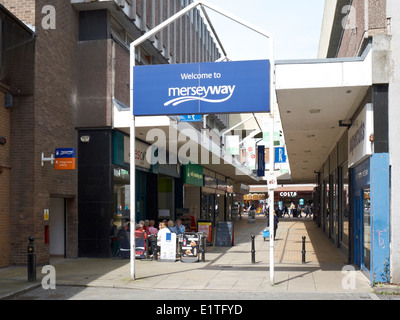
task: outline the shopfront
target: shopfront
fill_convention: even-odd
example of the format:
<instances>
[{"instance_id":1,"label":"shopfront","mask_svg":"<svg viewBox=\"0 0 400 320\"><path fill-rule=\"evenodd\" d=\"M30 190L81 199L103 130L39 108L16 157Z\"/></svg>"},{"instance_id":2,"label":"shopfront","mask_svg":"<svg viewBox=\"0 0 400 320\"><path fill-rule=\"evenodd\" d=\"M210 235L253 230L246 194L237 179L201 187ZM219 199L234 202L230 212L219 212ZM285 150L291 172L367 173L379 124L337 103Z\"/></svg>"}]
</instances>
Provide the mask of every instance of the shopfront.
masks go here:
<instances>
[{"instance_id":1,"label":"shopfront","mask_svg":"<svg viewBox=\"0 0 400 320\"><path fill-rule=\"evenodd\" d=\"M229 206L228 201L227 186L227 182L225 181L225 177L221 176L217 174L218 178L217 179L216 202L216 204L219 214L219 221L226 221L229 216L229 210L228 212Z\"/></svg>"},{"instance_id":2,"label":"shopfront","mask_svg":"<svg viewBox=\"0 0 400 320\"><path fill-rule=\"evenodd\" d=\"M181 176L181 168L179 164L160 164L157 166L158 180L158 219L167 219L176 220L177 209L181 209L183 206L183 186Z\"/></svg>"},{"instance_id":3,"label":"shopfront","mask_svg":"<svg viewBox=\"0 0 400 320\"><path fill-rule=\"evenodd\" d=\"M113 201L114 223L119 228L124 221L130 221L130 179L129 175L130 153L130 136L116 130L113 135L113 168L114 176L113 186L114 194ZM135 188L136 196L136 222L150 218L146 215L148 211L147 202L149 186L154 179L150 179L151 171L151 166L146 159L146 155L149 145L139 140L136 140L134 153L136 169L136 184ZM153 193L152 197L153 201L158 197Z\"/></svg>"},{"instance_id":4,"label":"shopfront","mask_svg":"<svg viewBox=\"0 0 400 320\"><path fill-rule=\"evenodd\" d=\"M254 206L257 214L261 214L261 213L265 212L268 197L263 193L255 194L257 193L249 193L251 194L244 195L244 203L245 209L247 209L252 206Z\"/></svg>"},{"instance_id":5,"label":"shopfront","mask_svg":"<svg viewBox=\"0 0 400 320\"><path fill-rule=\"evenodd\" d=\"M250 192L250 188L248 185L241 183L236 183L233 185L234 197L234 201L242 204L243 205L244 200L244 196L248 194Z\"/></svg>"},{"instance_id":6,"label":"shopfront","mask_svg":"<svg viewBox=\"0 0 400 320\"><path fill-rule=\"evenodd\" d=\"M318 176L319 184L313 194L315 219L318 225L326 235L348 258L350 262L352 259L351 254L352 247L351 243L352 239L352 225L351 188L353 184L351 180L351 168L349 168L348 133L346 130L331 153L328 160L325 163Z\"/></svg>"},{"instance_id":7,"label":"shopfront","mask_svg":"<svg viewBox=\"0 0 400 320\"><path fill-rule=\"evenodd\" d=\"M226 197L225 214L224 221L234 220L233 219L232 214L235 203L234 195L234 191L233 184L234 186L234 181L230 179L227 179L226 193Z\"/></svg>"},{"instance_id":8,"label":"shopfront","mask_svg":"<svg viewBox=\"0 0 400 320\"><path fill-rule=\"evenodd\" d=\"M183 206L187 212L183 213L182 214L185 219L181 219L189 231L188 227L196 229L196 224L199 219L201 219L200 211L201 205L201 189L203 185L203 167L196 164L189 163L182 166L183 188L184 188L183 192L184 196L183 202Z\"/></svg>"},{"instance_id":9,"label":"shopfront","mask_svg":"<svg viewBox=\"0 0 400 320\"><path fill-rule=\"evenodd\" d=\"M274 194L274 198L275 204L282 208L286 207L289 208L292 203L297 207L299 205L303 208L306 204L311 205L313 202L313 194L314 186L306 187L299 186L297 187L281 187L276 189Z\"/></svg>"},{"instance_id":10,"label":"shopfront","mask_svg":"<svg viewBox=\"0 0 400 320\"><path fill-rule=\"evenodd\" d=\"M351 172L353 191L351 195L354 215L354 263L360 267L367 275L371 282L385 282L389 281L390 263L389 227L390 223L389 204L390 200L389 197L389 155L386 153L373 153L374 149L371 137L374 131L374 111L371 104L367 104L361 111L348 133L349 143L349 165Z\"/></svg>"},{"instance_id":11,"label":"shopfront","mask_svg":"<svg viewBox=\"0 0 400 320\"><path fill-rule=\"evenodd\" d=\"M200 219L203 220L211 221L214 226L219 218L219 207L217 204L217 197L216 193L217 187L217 179L210 175L213 173L203 174L203 186L201 190L201 214Z\"/></svg>"}]
</instances>

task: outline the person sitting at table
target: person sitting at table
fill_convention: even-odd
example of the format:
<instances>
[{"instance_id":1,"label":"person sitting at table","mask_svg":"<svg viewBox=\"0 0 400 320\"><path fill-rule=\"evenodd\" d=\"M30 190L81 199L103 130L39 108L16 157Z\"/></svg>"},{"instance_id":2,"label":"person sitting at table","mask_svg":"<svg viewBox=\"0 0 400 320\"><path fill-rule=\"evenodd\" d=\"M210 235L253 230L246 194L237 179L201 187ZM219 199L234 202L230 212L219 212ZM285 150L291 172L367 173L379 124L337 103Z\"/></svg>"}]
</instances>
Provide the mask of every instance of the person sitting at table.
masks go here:
<instances>
[{"instance_id":1,"label":"person sitting at table","mask_svg":"<svg viewBox=\"0 0 400 320\"><path fill-rule=\"evenodd\" d=\"M172 220L169 220L167 226L171 233L173 233L177 234L177 229Z\"/></svg>"},{"instance_id":2,"label":"person sitting at table","mask_svg":"<svg viewBox=\"0 0 400 320\"><path fill-rule=\"evenodd\" d=\"M158 231L158 230L155 226L155 222L154 220L150 220L149 223L149 233L153 235L157 235Z\"/></svg>"},{"instance_id":3,"label":"person sitting at table","mask_svg":"<svg viewBox=\"0 0 400 320\"><path fill-rule=\"evenodd\" d=\"M185 227L182 223L181 219L177 219L176 222L176 230L177 232L175 233L180 234L184 234L185 232Z\"/></svg>"}]
</instances>

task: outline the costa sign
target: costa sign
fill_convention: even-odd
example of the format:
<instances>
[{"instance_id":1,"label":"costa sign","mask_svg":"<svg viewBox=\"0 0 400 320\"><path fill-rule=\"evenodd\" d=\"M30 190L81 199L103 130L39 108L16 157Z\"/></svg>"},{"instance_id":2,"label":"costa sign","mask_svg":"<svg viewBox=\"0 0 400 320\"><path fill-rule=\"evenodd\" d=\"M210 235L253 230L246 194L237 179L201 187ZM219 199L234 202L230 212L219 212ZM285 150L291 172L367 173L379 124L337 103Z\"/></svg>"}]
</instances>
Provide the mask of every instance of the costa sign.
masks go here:
<instances>
[{"instance_id":1,"label":"costa sign","mask_svg":"<svg viewBox=\"0 0 400 320\"><path fill-rule=\"evenodd\" d=\"M135 66L133 70L133 114L137 116L154 115L174 115L225 113L231 113L270 112L270 60L257 60L253 61L220 62L212 63L170 64L161 65Z\"/></svg>"},{"instance_id":2,"label":"costa sign","mask_svg":"<svg viewBox=\"0 0 400 320\"><path fill-rule=\"evenodd\" d=\"M297 196L297 192L280 192L280 197L295 197Z\"/></svg>"}]
</instances>

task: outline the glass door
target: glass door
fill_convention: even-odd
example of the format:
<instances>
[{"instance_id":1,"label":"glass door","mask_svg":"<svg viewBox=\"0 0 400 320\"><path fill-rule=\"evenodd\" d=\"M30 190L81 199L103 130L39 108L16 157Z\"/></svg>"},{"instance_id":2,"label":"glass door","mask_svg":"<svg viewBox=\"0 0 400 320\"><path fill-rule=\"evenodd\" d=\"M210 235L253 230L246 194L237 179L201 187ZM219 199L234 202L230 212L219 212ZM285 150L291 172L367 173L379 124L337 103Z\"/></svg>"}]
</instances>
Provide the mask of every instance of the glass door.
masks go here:
<instances>
[{"instance_id":1,"label":"glass door","mask_svg":"<svg viewBox=\"0 0 400 320\"><path fill-rule=\"evenodd\" d=\"M367 188L363 190L363 267L369 271L370 270L371 262L371 218L370 213L371 215L370 206L370 188Z\"/></svg>"}]
</instances>

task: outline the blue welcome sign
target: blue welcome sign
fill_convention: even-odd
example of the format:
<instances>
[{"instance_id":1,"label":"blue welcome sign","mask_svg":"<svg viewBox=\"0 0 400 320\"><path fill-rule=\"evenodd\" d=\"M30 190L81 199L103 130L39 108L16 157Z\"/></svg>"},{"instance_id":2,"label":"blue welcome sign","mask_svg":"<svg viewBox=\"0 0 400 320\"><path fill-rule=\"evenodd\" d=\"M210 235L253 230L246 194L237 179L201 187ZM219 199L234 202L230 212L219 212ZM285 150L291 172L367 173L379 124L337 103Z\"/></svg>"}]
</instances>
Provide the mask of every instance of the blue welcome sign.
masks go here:
<instances>
[{"instance_id":1,"label":"blue welcome sign","mask_svg":"<svg viewBox=\"0 0 400 320\"><path fill-rule=\"evenodd\" d=\"M209 63L139 66L134 67L133 74L133 114L137 116L154 115L177 115L223 113L239 113L270 112L270 60L257 60L255 61L244 61Z\"/></svg>"}]
</instances>

